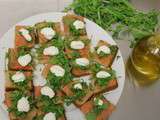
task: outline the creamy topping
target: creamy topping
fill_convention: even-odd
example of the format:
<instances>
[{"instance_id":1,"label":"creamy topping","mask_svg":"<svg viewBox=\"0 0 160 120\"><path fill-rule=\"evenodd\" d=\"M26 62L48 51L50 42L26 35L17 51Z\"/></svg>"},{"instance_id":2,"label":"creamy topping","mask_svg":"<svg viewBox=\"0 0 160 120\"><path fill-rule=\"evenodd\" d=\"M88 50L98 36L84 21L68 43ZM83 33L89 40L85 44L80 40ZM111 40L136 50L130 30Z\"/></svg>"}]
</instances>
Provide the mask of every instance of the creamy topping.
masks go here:
<instances>
[{"instance_id":1,"label":"creamy topping","mask_svg":"<svg viewBox=\"0 0 160 120\"><path fill-rule=\"evenodd\" d=\"M56 120L56 118L55 113L50 112L46 114L43 118L43 120Z\"/></svg>"},{"instance_id":2,"label":"creamy topping","mask_svg":"<svg viewBox=\"0 0 160 120\"><path fill-rule=\"evenodd\" d=\"M19 30L19 31L27 41L30 41L28 42L32 41L32 39L31 35L30 35L28 30L23 28Z\"/></svg>"},{"instance_id":3,"label":"creamy topping","mask_svg":"<svg viewBox=\"0 0 160 120\"><path fill-rule=\"evenodd\" d=\"M110 73L109 73L105 71L99 71L96 75L97 78L106 78L111 76Z\"/></svg>"},{"instance_id":4,"label":"creamy topping","mask_svg":"<svg viewBox=\"0 0 160 120\"><path fill-rule=\"evenodd\" d=\"M30 105L28 100L27 97L22 97L22 98L18 100L17 105L17 107L18 111L23 112L28 112L30 109Z\"/></svg>"},{"instance_id":5,"label":"creamy topping","mask_svg":"<svg viewBox=\"0 0 160 120\"><path fill-rule=\"evenodd\" d=\"M26 66L31 62L32 58L30 54L25 54L27 55L20 56L18 59L18 63L22 66L24 66L22 67Z\"/></svg>"},{"instance_id":6,"label":"creamy topping","mask_svg":"<svg viewBox=\"0 0 160 120\"><path fill-rule=\"evenodd\" d=\"M78 49L82 49L86 46L85 45L82 41L72 41L70 45L71 48L73 49L80 50Z\"/></svg>"},{"instance_id":7,"label":"creamy topping","mask_svg":"<svg viewBox=\"0 0 160 120\"><path fill-rule=\"evenodd\" d=\"M74 85L74 89L82 89L82 87L81 83L78 83Z\"/></svg>"},{"instance_id":8,"label":"creamy topping","mask_svg":"<svg viewBox=\"0 0 160 120\"><path fill-rule=\"evenodd\" d=\"M106 54L110 54L111 52L110 48L104 45L102 46L100 46L97 50L97 54L100 54L102 52Z\"/></svg>"},{"instance_id":9,"label":"creamy topping","mask_svg":"<svg viewBox=\"0 0 160 120\"><path fill-rule=\"evenodd\" d=\"M45 86L41 88L41 94L49 97L49 98L53 98L55 96L55 92L49 87L47 86Z\"/></svg>"},{"instance_id":10,"label":"creamy topping","mask_svg":"<svg viewBox=\"0 0 160 120\"><path fill-rule=\"evenodd\" d=\"M103 100L95 98L94 97L94 101L95 101L97 105L102 106L104 102L103 101Z\"/></svg>"},{"instance_id":11,"label":"creamy topping","mask_svg":"<svg viewBox=\"0 0 160 120\"><path fill-rule=\"evenodd\" d=\"M84 22L80 21L81 20L76 20L73 24L76 29L79 30L79 29L83 29L85 26Z\"/></svg>"},{"instance_id":12,"label":"creamy topping","mask_svg":"<svg viewBox=\"0 0 160 120\"><path fill-rule=\"evenodd\" d=\"M76 60L76 64L77 64L81 66L85 66L89 65L89 60L86 58L77 58Z\"/></svg>"},{"instance_id":13,"label":"creamy topping","mask_svg":"<svg viewBox=\"0 0 160 120\"><path fill-rule=\"evenodd\" d=\"M46 27L42 29L41 30L41 34L43 34L46 39L51 40L56 34L56 32L50 27Z\"/></svg>"},{"instance_id":14,"label":"creamy topping","mask_svg":"<svg viewBox=\"0 0 160 120\"><path fill-rule=\"evenodd\" d=\"M11 78L15 83L22 82L26 79L26 78L23 72L16 72Z\"/></svg>"},{"instance_id":15,"label":"creamy topping","mask_svg":"<svg viewBox=\"0 0 160 120\"><path fill-rule=\"evenodd\" d=\"M50 46L50 47L44 49L43 53L44 55L48 55L52 56L60 54L59 53L59 49L58 48L54 46Z\"/></svg>"},{"instance_id":16,"label":"creamy topping","mask_svg":"<svg viewBox=\"0 0 160 120\"><path fill-rule=\"evenodd\" d=\"M61 66L57 65L53 65L50 69L51 73L55 74L55 76L59 77L63 77L65 73L65 71Z\"/></svg>"}]
</instances>

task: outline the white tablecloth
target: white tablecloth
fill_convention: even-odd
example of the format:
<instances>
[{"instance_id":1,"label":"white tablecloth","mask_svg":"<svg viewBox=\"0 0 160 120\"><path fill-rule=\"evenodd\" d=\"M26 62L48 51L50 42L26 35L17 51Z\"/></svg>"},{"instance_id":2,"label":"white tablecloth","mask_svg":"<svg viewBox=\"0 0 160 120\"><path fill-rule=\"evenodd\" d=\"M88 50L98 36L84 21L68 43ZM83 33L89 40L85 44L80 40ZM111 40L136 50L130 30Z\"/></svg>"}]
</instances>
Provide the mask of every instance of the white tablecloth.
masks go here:
<instances>
[{"instance_id":1,"label":"white tablecloth","mask_svg":"<svg viewBox=\"0 0 160 120\"><path fill-rule=\"evenodd\" d=\"M136 90L130 82L129 82L128 78L126 78L126 82L123 94L122 95L116 110L115 111L111 117L110 120L160 120L160 81L153 85L148 88L136 88ZM39 13L48 12L59 11L63 10L64 6L66 6L73 0L0 0L0 16L1 14L0 21L0 37L13 25L19 21L20 21L28 17ZM159 0L136 0L132 3L134 3L140 8L146 9L147 8L160 7L160 2ZM125 60L126 61L128 57L129 53L126 52L129 50L127 41L117 41L118 44ZM147 5L147 1L151 1L148 3Z\"/></svg>"}]
</instances>

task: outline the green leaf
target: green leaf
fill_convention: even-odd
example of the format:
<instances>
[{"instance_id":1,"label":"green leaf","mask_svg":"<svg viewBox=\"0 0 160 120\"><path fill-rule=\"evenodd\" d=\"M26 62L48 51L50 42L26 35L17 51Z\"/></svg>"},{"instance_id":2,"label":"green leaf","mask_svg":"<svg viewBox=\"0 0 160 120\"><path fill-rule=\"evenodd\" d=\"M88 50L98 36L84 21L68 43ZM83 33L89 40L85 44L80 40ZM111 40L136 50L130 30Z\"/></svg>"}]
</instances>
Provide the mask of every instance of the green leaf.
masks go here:
<instances>
[{"instance_id":1,"label":"green leaf","mask_svg":"<svg viewBox=\"0 0 160 120\"><path fill-rule=\"evenodd\" d=\"M86 114L86 120L96 120L96 114L94 112L90 112Z\"/></svg>"}]
</instances>

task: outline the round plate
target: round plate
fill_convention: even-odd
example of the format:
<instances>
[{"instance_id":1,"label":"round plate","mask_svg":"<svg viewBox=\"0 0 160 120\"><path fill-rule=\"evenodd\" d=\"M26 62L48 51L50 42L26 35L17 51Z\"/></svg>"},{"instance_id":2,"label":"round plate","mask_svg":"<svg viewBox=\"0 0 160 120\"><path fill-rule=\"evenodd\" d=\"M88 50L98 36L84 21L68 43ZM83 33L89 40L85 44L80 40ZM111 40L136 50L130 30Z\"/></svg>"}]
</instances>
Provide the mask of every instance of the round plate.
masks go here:
<instances>
[{"instance_id":1,"label":"round plate","mask_svg":"<svg viewBox=\"0 0 160 120\"><path fill-rule=\"evenodd\" d=\"M8 114L3 106L5 87L4 89L5 77L4 73L5 67L5 54L8 48L12 48L14 47L14 43L15 25L0 39L0 74L1 78L0 91L0 103L2 107L0 109L0 119L3 120L8 120ZM116 74L118 82L118 88L110 92L104 93L104 95L109 101L115 105L118 103L120 97L124 86L125 78L125 71L123 59L120 51L118 49L118 53L113 63L112 67L116 72ZM87 19L85 19L87 32L89 38L91 38L92 42L91 42L94 47L99 40L104 40L111 44L116 45L115 41L112 38L108 33L96 24L93 22ZM17 25L30 25L32 26L37 23L43 21L47 21L60 22L63 16L67 14L63 13L59 13L51 12L53 13L48 13L40 14L30 17L26 19L21 22L17 23ZM68 120L84 120L84 117L82 113L73 105L67 107L66 110Z\"/></svg>"}]
</instances>

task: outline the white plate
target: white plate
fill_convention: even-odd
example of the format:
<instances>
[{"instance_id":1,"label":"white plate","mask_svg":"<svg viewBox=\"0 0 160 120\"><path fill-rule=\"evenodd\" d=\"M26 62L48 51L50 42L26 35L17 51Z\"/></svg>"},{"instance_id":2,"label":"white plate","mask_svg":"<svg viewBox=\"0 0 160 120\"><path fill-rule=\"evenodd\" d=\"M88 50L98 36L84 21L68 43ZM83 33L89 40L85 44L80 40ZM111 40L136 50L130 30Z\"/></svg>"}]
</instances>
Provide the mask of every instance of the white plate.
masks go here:
<instances>
[{"instance_id":1,"label":"white plate","mask_svg":"<svg viewBox=\"0 0 160 120\"><path fill-rule=\"evenodd\" d=\"M14 47L14 38L15 30L14 32L15 26L13 26L0 40L0 82L0 103L3 107L4 93L4 88L5 78L4 74L5 66L5 54L7 49L10 48ZM125 71L123 59L121 54L119 50L117 56L121 56L120 57L116 57L112 67L116 72L118 83L118 88L110 92L104 94L107 99L111 101L111 103L115 104L115 106L118 102L122 92L124 86L125 78ZM115 41L112 38L108 33L96 24L85 18L87 31L88 36L92 39L92 45L94 45L95 46L98 40L105 40L109 43L115 45L116 45ZM17 25L33 25L38 22L44 21L44 20L48 21L52 21L56 22L61 21L62 16L66 15L64 14L66 13L55 13L51 12L53 13L46 13L33 16L26 19L21 22L17 23ZM84 117L82 113L72 105L71 106L66 108L68 120L84 120ZM6 111L1 108L0 109L0 120L8 120L8 116Z\"/></svg>"}]
</instances>

